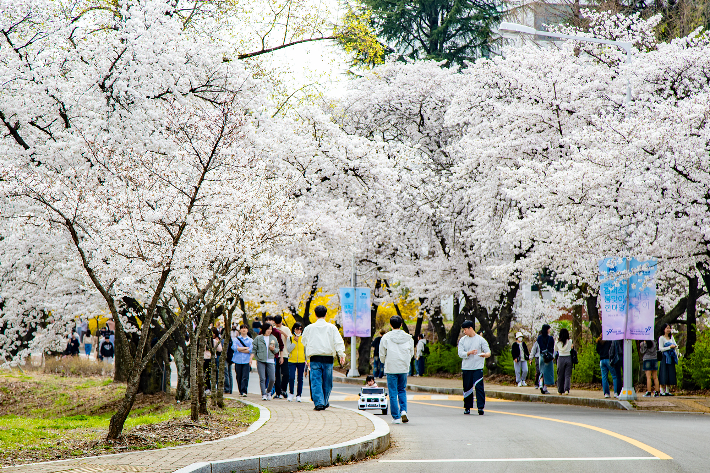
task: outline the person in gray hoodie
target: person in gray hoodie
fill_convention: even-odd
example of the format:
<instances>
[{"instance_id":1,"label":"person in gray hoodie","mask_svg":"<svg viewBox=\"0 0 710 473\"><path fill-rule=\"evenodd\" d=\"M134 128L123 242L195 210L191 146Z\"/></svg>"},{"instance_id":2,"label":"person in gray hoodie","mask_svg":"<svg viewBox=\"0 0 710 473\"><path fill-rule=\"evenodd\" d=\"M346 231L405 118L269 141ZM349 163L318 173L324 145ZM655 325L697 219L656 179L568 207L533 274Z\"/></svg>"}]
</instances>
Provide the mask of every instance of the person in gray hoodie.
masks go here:
<instances>
[{"instance_id":1,"label":"person in gray hoodie","mask_svg":"<svg viewBox=\"0 0 710 473\"><path fill-rule=\"evenodd\" d=\"M387 384L390 400L390 406L393 423L397 424L408 422L407 411L407 399L406 394L407 376L414 353L414 341L412 336L402 330L403 319L398 316L394 316L389 319L392 330L383 336L380 343L379 352L380 361L384 364L384 370L387 380Z\"/></svg>"},{"instance_id":2,"label":"person in gray hoodie","mask_svg":"<svg viewBox=\"0 0 710 473\"><path fill-rule=\"evenodd\" d=\"M484 414L485 400L485 394L483 382L483 371L485 359L491 356L490 348L486 340L475 332L473 321L467 320L462 323L462 327L465 335L459 340L458 347L458 354L462 359L462 369L464 400L464 414L470 414L470 410L473 406L473 393L475 387L476 397L476 402L479 416Z\"/></svg>"}]
</instances>

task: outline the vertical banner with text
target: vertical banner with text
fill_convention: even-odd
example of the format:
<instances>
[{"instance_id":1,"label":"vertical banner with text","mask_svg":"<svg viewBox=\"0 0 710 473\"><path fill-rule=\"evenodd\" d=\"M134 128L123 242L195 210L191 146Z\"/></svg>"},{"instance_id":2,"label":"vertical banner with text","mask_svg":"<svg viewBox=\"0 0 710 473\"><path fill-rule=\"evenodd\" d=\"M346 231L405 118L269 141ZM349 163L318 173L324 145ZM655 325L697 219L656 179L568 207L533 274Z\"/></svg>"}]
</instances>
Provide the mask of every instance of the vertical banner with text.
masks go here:
<instances>
[{"instance_id":1,"label":"vertical banner with text","mask_svg":"<svg viewBox=\"0 0 710 473\"><path fill-rule=\"evenodd\" d=\"M626 320L627 287L628 281L623 277L617 277L617 273L623 273L626 269L626 258L605 258L599 261L601 307L602 317L602 331L604 340L624 340Z\"/></svg>"},{"instance_id":2,"label":"vertical banner with text","mask_svg":"<svg viewBox=\"0 0 710 473\"><path fill-rule=\"evenodd\" d=\"M370 288L358 288L354 291L352 287L345 288L340 288L340 301L342 320L343 335L346 337L367 337L371 336L371 324L370 315L371 307ZM357 295L357 314L354 314L355 305L355 291Z\"/></svg>"},{"instance_id":3,"label":"vertical banner with text","mask_svg":"<svg viewBox=\"0 0 710 473\"><path fill-rule=\"evenodd\" d=\"M656 261L651 260L642 262L632 258L629 265L632 275L629 280L630 285L629 290L629 311L626 330L626 338L637 340L653 340L654 336L653 328L655 319L655 310L656 290L655 275L657 266Z\"/></svg>"}]
</instances>

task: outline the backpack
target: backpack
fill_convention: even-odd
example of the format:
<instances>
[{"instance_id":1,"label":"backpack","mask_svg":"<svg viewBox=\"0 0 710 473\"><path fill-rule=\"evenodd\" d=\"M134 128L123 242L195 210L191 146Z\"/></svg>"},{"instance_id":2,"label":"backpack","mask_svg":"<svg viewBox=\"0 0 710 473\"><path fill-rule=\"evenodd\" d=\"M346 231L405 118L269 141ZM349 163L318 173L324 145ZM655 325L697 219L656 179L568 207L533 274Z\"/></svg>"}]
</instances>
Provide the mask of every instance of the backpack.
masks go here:
<instances>
[{"instance_id":1,"label":"backpack","mask_svg":"<svg viewBox=\"0 0 710 473\"><path fill-rule=\"evenodd\" d=\"M430 354L430 350L428 345L430 344L426 343L425 344L422 350L422 356L426 357L427 356Z\"/></svg>"},{"instance_id":2,"label":"backpack","mask_svg":"<svg viewBox=\"0 0 710 473\"><path fill-rule=\"evenodd\" d=\"M234 356L234 351L231 340L229 340L229 346L227 352L227 360L226 358L227 363L232 363L232 360Z\"/></svg>"},{"instance_id":3,"label":"backpack","mask_svg":"<svg viewBox=\"0 0 710 473\"><path fill-rule=\"evenodd\" d=\"M573 367L578 364L578 351L577 353L576 349L572 348L570 353L571 355L571 359L572 365Z\"/></svg>"}]
</instances>

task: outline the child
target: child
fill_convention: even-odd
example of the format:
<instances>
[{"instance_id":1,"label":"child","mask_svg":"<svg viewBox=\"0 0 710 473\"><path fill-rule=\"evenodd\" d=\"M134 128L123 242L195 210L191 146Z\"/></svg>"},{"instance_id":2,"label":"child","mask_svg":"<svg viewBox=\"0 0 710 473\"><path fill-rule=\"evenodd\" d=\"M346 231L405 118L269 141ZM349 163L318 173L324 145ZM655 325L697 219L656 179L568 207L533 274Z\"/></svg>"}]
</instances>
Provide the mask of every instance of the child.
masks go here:
<instances>
[{"instance_id":1,"label":"child","mask_svg":"<svg viewBox=\"0 0 710 473\"><path fill-rule=\"evenodd\" d=\"M373 375L368 375L366 378L366 386L369 387L378 387L378 385L376 383Z\"/></svg>"}]
</instances>

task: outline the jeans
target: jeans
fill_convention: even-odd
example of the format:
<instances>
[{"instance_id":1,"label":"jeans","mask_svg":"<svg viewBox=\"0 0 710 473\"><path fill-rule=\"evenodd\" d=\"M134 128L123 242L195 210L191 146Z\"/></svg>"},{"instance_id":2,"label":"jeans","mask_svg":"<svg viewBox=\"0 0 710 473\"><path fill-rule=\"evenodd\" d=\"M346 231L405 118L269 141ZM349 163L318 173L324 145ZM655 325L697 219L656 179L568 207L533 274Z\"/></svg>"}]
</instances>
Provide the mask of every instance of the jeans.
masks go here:
<instances>
[{"instance_id":1,"label":"jeans","mask_svg":"<svg viewBox=\"0 0 710 473\"><path fill-rule=\"evenodd\" d=\"M374 371L373 376L376 378L380 378L384 377L384 366L381 362L378 356L377 355L374 359Z\"/></svg>"},{"instance_id":2,"label":"jeans","mask_svg":"<svg viewBox=\"0 0 710 473\"><path fill-rule=\"evenodd\" d=\"M250 365L247 363L241 364L237 363L235 366L235 370L237 386L240 394L246 394L248 389L249 376L250 372Z\"/></svg>"},{"instance_id":3,"label":"jeans","mask_svg":"<svg viewBox=\"0 0 710 473\"><path fill-rule=\"evenodd\" d=\"M276 375L275 385L276 395L286 395L289 382L289 367L288 358L284 357L283 359L283 363L279 365L279 360L275 358L275 377Z\"/></svg>"},{"instance_id":4,"label":"jeans","mask_svg":"<svg viewBox=\"0 0 710 473\"><path fill-rule=\"evenodd\" d=\"M611 365L611 369L614 376L613 379L614 389L617 396L620 394L622 387L623 383L622 370L623 365L623 361L619 361L618 363Z\"/></svg>"},{"instance_id":5,"label":"jeans","mask_svg":"<svg viewBox=\"0 0 710 473\"><path fill-rule=\"evenodd\" d=\"M332 379L333 367L332 363L317 362L311 361L310 366L310 376L309 374L311 397L316 407L329 407L329 397L332 390L333 378Z\"/></svg>"},{"instance_id":6,"label":"jeans","mask_svg":"<svg viewBox=\"0 0 710 473\"><path fill-rule=\"evenodd\" d=\"M616 386L618 382L616 373L611 366L609 359L600 359L600 365L602 381L602 385L603 391L605 395L610 395L610 390L608 377L609 373L611 373L613 380L614 385Z\"/></svg>"},{"instance_id":7,"label":"jeans","mask_svg":"<svg viewBox=\"0 0 710 473\"><path fill-rule=\"evenodd\" d=\"M406 393L407 377L407 373L392 374L386 373L388 391L390 399L390 408L393 419L400 419L402 411L407 412L407 397Z\"/></svg>"},{"instance_id":8,"label":"jeans","mask_svg":"<svg viewBox=\"0 0 710 473\"><path fill-rule=\"evenodd\" d=\"M514 361L514 368L516 379L516 383L520 383L525 381L527 377L528 373L528 365L526 360L521 359L518 361Z\"/></svg>"},{"instance_id":9,"label":"jeans","mask_svg":"<svg viewBox=\"0 0 710 473\"><path fill-rule=\"evenodd\" d=\"M288 383L289 387L289 393L293 395L294 393L294 384L298 385L297 386L296 395L300 397L302 395L303 387L303 381L305 366L305 361L300 363L288 363L289 373ZM296 380L296 378L296 371L298 376Z\"/></svg>"},{"instance_id":10,"label":"jeans","mask_svg":"<svg viewBox=\"0 0 710 473\"><path fill-rule=\"evenodd\" d=\"M418 376L422 376L424 375L425 365L425 360L423 356L420 356L416 361L416 369Z\"/></svg>"},{"instance_id":11,"label":"jeans","mask_svg":"<svg viewBox=\"0 0 710 473\"><path fill-rule=\"evenodd\" d=\"M233 386L233 380L232 367L231 369L232 363L228 361L225 366L224 392L227 393L232 394Z\"/></svg>"},{"instance_id":12,"label":"jeans","mask_svg":"<svg viewBox=\"0 0 710 473\"><path fill-rule=\"evenodd\" d=\"M85 353L87 357L89 357L91 353L92 348L92 344L90 343L85 343Z\"/></svg>"},{"instance_id":13,"label":"jeans","mask_svg":"<svg viewBox=\"0 0 710 473\"><path fill-rule=\"evenodd\" d=\"M260 388L262 396L270 394L273 387L275 377L274 372L275 368L273 363L266 363L257 361L257 370L260 381Z\"/></svg>"}]
</instances>

